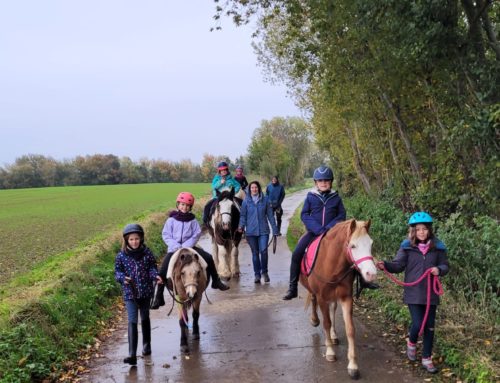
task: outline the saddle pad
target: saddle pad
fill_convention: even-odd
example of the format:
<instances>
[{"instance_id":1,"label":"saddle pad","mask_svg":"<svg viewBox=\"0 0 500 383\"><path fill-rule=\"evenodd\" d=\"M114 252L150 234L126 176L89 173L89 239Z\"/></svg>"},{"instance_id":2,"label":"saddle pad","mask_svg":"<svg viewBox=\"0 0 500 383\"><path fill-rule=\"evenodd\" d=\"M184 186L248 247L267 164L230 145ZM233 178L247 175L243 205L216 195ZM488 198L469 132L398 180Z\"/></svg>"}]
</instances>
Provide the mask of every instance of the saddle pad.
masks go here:
<instances>
[{"instance_id":1,"label":"saddle pad","mask_svg":"<svg viewBox=\"0 0 500 383\"><path fill-rule=\"evenodd\" d=\"M172 277L173 268L181 251L187 249L197 254L199 259L199 262L205 273L205 276L207 276L207 268L208 266L206 262L203 258L195 249L188 247L184 248L182 248L177 250L172 256L170 260L167 272L167 279Z\"/></svg>"},{"instance_id":2,"label":"saddle pad","mask_svg":"<svg viewBox=\"0 0 500 383\"><path fill-rule=\"evenodd\" d=\"M321 240L326 233L323 233L315 238L309 245L306 249L305 254L302 260L301 265L301 272L307 276L311 273L315 263L317 254Z\"/></svg>"}]
</instances>

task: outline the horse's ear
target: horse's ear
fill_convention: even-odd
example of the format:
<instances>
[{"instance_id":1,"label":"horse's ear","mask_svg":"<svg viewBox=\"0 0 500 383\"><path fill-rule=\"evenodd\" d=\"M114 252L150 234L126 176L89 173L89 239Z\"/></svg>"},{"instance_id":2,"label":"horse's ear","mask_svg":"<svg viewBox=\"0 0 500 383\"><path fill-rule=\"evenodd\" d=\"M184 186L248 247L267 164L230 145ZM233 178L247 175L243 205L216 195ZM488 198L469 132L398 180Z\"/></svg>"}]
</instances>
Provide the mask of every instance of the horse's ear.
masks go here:
<instances>
[{"instance_id":1,"label":"horse's ear","mask_svg":"<svg viewBox=\"0 0 500 383\"><path fill-rule=\"evenodd\" d=\"M371 225L371 220L370 218L367 222L366 220L365 227L367 232L368 232Z\"/></svg>"},{"instance_id":2,"label":"horse's ear","mask_svg":"<svg viewBox=\"0 0 500 383\"><path fill-rule=\"evenodd\" d=\"M216 195L218 199L220 198L221 194L222 193L218 190L216 190Z\"/></svg>"},{"instance_id":3,"label":"horse's ear","mask_svg":"<svg viewBox=\"0 0 500 383\"><path fill-rule=\"evenodd\" d=\"M350 226L349 225L349 230L350 236L356 229L356 225L357 227L356 221L355 219L351 219Z\"/></svg>"},{"instance_id":4,"label":"horse's ear","mask_svg":"<svg viewBox=\"0 0 500 383\"><path fill-rule=\"evenodd\" d=\"M235 195L235 189L233 188L231 188L230 195L230 200L231 198L232 200Z\"/></svg>"}]
</instances>

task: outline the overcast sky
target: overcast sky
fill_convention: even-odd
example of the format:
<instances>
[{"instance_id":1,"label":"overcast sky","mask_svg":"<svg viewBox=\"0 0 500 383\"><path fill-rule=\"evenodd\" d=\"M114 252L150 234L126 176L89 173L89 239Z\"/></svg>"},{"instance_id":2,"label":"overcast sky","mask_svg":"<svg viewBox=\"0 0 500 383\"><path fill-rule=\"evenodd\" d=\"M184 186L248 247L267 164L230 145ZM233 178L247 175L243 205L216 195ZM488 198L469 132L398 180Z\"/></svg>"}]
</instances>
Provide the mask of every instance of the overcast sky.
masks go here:
<instances>
[{"instance_id":1,"label":"overcast sky","mask_svg":"<svg viewBox=\"0 0 500 383\"><path fill-rule=\"evenodd\" d=\"M96 153L131 157L134 161L144 157L174 161L188 158L199 164L204 153L228 155L232 159L245 154L253 132L264 118L268 120L275 116L300 116L301 112L287 95L284 87L266 83L251 46L251 27L235 28L228 18L222 21L223 31L210 32L213 23L214 3L210 0L146 0L58 0L0 1L0 125L1 135L0 166L13 163L18 156L31 153L51 156L58 160Z\"/></svg>"}]
</instances>

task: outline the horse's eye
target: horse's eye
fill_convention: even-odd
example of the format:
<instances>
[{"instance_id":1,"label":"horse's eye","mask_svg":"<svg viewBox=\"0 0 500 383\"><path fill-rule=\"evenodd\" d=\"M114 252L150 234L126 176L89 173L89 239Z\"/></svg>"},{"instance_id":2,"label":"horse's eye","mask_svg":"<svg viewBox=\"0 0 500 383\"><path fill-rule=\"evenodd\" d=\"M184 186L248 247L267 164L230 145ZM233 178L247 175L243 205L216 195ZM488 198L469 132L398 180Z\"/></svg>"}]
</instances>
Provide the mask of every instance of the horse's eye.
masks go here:
<instances>
[{"instance_id":1,"label":"horse's eye","mask_svg":"<svg viewBox=\"0 0 500 383\"><path fill-rule=\"evenodd\" d=\"M181 276L184 276L185 274L185 272L183 270L181 273Z\"/></svg>"},{"instance_id":2,"label":"horse's eye","mask_svg":"<svg viewBox=\"0 0 500 383\"><path fill-rule=\"evenodd\" d=\"M355 249L356 247L355 243L354 245L353 243L351 246L352 249Z\"/></svg>"}]
</instances>

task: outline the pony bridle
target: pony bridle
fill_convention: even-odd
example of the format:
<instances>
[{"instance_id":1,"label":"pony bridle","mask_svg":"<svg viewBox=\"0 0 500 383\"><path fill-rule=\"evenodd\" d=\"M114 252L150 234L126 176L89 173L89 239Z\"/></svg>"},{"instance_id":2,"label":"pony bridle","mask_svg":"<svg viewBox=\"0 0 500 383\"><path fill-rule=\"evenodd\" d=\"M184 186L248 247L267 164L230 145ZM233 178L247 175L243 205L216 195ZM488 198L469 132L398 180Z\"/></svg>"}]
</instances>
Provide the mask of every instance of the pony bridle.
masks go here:
<instances>
[{"instance_id":1,"label":"pony bridle","mask_svg":"<svg viewBox=\"0 0 500 383\"><path fill-rule=\"evenodd\" d=\"M357 271L361 273L359 266L362 262L371 260L372 262L373 260L373 256L371 255L365 256L358 259L355 259L352 253L352 249L351 246L347 245L347 250L348 258L352 264L352 265Z\"/></svg>"}]
</instances>

